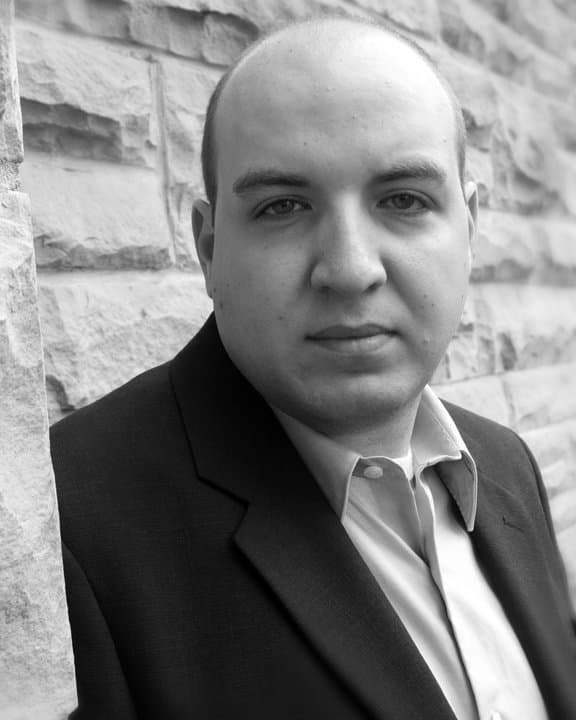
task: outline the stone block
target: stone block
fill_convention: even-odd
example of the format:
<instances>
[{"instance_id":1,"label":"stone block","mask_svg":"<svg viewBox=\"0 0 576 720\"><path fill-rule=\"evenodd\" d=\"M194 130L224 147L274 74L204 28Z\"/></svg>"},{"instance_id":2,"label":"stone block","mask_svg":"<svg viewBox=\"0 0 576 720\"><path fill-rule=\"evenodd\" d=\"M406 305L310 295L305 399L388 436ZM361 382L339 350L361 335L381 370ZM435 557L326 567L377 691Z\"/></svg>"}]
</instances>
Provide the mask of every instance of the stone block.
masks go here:
<instances>
[{"instance_id":1,"label":"stone block","mask_svg":"<svg viewBox=\"0 0 576 720\"><path fill-rule=\"evenodd\" d=\"M517 82L523 82L533 57L533 49L530 44L503 24L495 20L492 16L471 0L444 0L439 3L442 23L442 39L450 47L480 63L482 66Z\"/></svg>"},{"instance_id":2,"label":"stone block","mask_svg":"<svg viewBox=\"0 0 576 720\"><path fill-rule=\"evenodd\" d=\"M508 373L502 377L504 390L509 402L512 424L520 433L547 425L560 423L576 417L576 363L565 364Z\"/></svg>"},{"instance_id":3,"label":"stone block","mask_svg":"<svg viewBox=\"0 0 576 720\"><path fill-rule=\"evenodd\" d=\"M541 278L543 282L576 285L576 221L554 221L542 220L534 224L534 230L540 245L543 249L543 256L541 274Z\"/></svg>"},{"instance_id":4,"label":"stone block","mask_svg":"<svg viewBox=\"0 0 576 720\"><path fill-rule=\"evenodd\" d=\"M201 143L205 112L208 100L217 81L216 76L189 64L174 60L163 60L160 68L162 85L164 114L162 124L166 149L170 211L174 230L176 259L179 264L186 267L192 267L197 265L191 226L191 210L193 199L204 194L200 159Z\"/></svg>"},{"instance_id":5,"label":"stone block","mask_svg":"<svg viewBox=\"0 0 576 720\"><path fill-rule=\"evenodd\" d=\"M479 214L478 237L476 242L472 277L474 281L493 282L525 282L555 285L576 285L576 222L536 218L528 218L511 214L484 210Z\"/></svg>"},{"instance_id":6,"label":"stone block","mask_svg":"<svg viewBox=\"0 0 576 720\"><path fill-rule=\"evenodd\" d=\"M42 274L39 281L40 316L44 342L46 377L51 407L51 419L55 420L63 413L82 406L98 398L142 371L169 359L187 343L210 312L211 303L205 294L202 278L197 274L172 271L143 274L134 272L64 274L60 273Z\"/></svg>"},{"instance_id":7,"label":"stone block","mask_svg":"<svg viewBox=\"0 0 576 720\"><path fill-rule=\"evenodd\" d=\"M0 396L0 536L2 552L0 562L0 636L3 642L0 657L0 717L7 720L64 720L76 705L73 658L61 562L57 506L49 450L41 341L39 328L29 206L26 197L18 193L0 192Z\"/></svg>"},{"instance_id":8,"label":"stone block","mask_svg":"<svg viewBox=\"0 0 576 720\"><path fill-rule=\"evenodd\" d=\"M200 13L204 15L214 14L219 16L226 23L229 19L233 24L240 20L247 24L245 27L257 28L260 32L272 29L289 21L306 18L312 14L317 15L325 12L338 13L344 15L371 15L367 12L363 12L359 1L353 5L345 0L314 0L311 4L310 0L147 0L146 4L153 7L178 9L191 13ZM143 0L127 0L135 7L139 6ZM380 0L377 4L377 11L383 4ZM392 7L392 3L388 1L387 5ZM369 4L372 0L363 0Z\"/></svg>"},{"instance_id":9,"label":"stone block","mask_svg":"<svg viewBox=\"0 0 576 720\"><path fill-rule=\"evenodd\" d=\"M145 4L135 5L129 17L129 32L131 39L139 43L162 49L175 54L196 59L202 58L202 38L204 21L201 13L188 11L182 8L164 7L156 7Z\"/></svg>"},{"instance_id":10,"label":"stone block","mask_svg":"<svg viewBox=\"0 0 576 720\"><path fill-rule=\"evenodd\" d=\"M17 33L18 65L23 112L25 143L28 150L34 149L77 157L118 161L127 163L154 166L156 158L156 131L152 106L149 63L129 56L114 46L101 44L91 39L55 34L46 30L33 30L24 26Z\"/></svg>"},{"instance_id":11,"label":"stone block","mask_svg":"<svg viewBox=\"0 0 576 720\"><path fill-rule=\"evenodd\" d=\"M20 189L19 170L19 166L18 162L7 161L0 158L0 189L17 191Z\"/></svg>"},{"instance_id":12,"label":"stone block","mask_svg":"<svg viewBox=\"0 0 576 720\"><path fill-rule=\"evenodd\" d=\"M561 12L566 14L570 18L576 21L576 4L574 4L573 0L553 0L554 4Z\"/></svg>"},{"instance_id":13,"label":"stone block","mask_svg":"<svg viewBox=\"0 0 576 720\"><path fill-rule=\"evenodd\" d=\"M22 185L31 197L37 265L44 269L83 268L104 269L136 268L143 269L157 269L165 267L171 262L172 245L159 178L148 169L79 160L54 158L44 154L29 153L22 167Z\"/></svg>"},{"instance_id":14,"label":"stone block","mask_svg":"<svg viewBox=\"0 0 576 720\"><path fill-rule=\"evenodd\" d=\"M99 0L16 0L16 18L23 20L37 22L43 25L78 31L88 35L101 36L117 39L125 40L129 38L128 25L129 5L121 0L114 0L110 2L103 2Z\"/></svg>"},{"instance_id":15,"label":"stone block","mask_svg":"<svg viewBox=\"0 0 576 720\"><path fill-rule=\"evenodd\" d=\"M527 74L527 84L538 92L563 102L572 100L576 97L574 90L576 79L576 70L574 66L561 59L541 51L535 51L533 55L533 60L529 66ZM575 38L576 36L576 24L575 26ZM576 46L576 39L573 44Z\"/></svg>"},{"instance_id":16,"label":"stone block","mask_svg":"<svg viewBox=\"0 0 576 720\"><path fill-rule=\"evenodd\" d=\"M10 170L11 166L22 161L23 154L21 124L20 107L18 100L19 90L16 69L16 59L13 30L13 7L11 2L5 2L0 5L0 161L6 168L0 176L0 185L8 189L14 189L16 184Z\"/></svg>"},{"instance_id":17,"label":"stone block","mask_svg":"<svg viewBox=\"0 0 576 720\"><path fill-rule=\"evenodd\" d=\"M449 345L445 356L434 377L436 383L452 382L514 370L519 370L576 361L576 317L573 310L576 305L576 290L567 287L503 284L475 284L471 286L464 312L457 332Z\"/></svg>"},{"instance_id":18,"label":"stone block","mask_svg":"<svg viewBox=\"0 0 576 720\"><path fill-rule=\"evenodd\" d=\"M573 91L574 81L574 71L565 58L559 58L535 46L532 42L508 27L506 23L497 20L472 0L444 0L439 4L442 22L442 38L448 46L473 59L486 68L519 84L525 84L546 95L563 100Z\"/></svg>"},{"instance_id":19,"label":"stone block","mask_svg":"<svg viewBox=\"0 0 576 720\"><path fill-rule=\"evenodd\" d=\"M392 23L401 30L407 31L411 34L437 39L440 34L440 16L438 10L438 3L434 0L406 0L400 3L394 0L355 0L355 5L365 10L376 13Z\"/></svg>"},{"instance_id":20,"label":"stone block","mask_svg":"<svg viewBox=\"0 0 576 720\"><path fill-rule=\"evenodd\" d=\"M512 370L520 370L562 363L576 362L576 288L513 284L481 284L473 286L472 292L476 321L476 333L483 333L494 354L494 369L496 373Z\"/></svg>"},{"instance_id":21,"label":"stone block","mask_svg":"<svg viewBox=\"0 0 576 720\"><path fill-rule=\"evenodd\" d=\"M491 142L494 178L494 188L492 198L493 207L528 214L542 213L557 208L559 201L557 186L557 168L554 155L554 133L546 104L539 98L512 84L501 84L498 121L494 126Z\"/></svg>"},{"instance_id":22,"label":"stone block","mask_svg":"<svg viewBox=\"0 0 576 720\"><path fill-rule=\"evenodd\" d=\"M200 154L204 117L209 98L217 82L219 76L190 64L178 61L163 60L160 67L163 99L164 116L162 120L162 128L165 133L171 184L190 183L192 179L200 180L201 176Z\"/></svg>"},{"instance_id":23,"label":"stone block","mask_svg":"<svg viewBox=\"0 0 576 720\"><path fill-rule=\"evenodd\" d=\"M506 24L521 35L530 39L539 46L560 57L566 57L569 52L575 48L573 44L576 33L576 24L560 12L555 4L556 0L476 0L477 4L490 12L501 22ZM568 3L572 0L564 0Z\"/></svg>"},{"instance_id":24,"label":"stone block","mask_svg":"<svg viewBox=\"0 0 576 720\"><path fill-rule=\"evenodd\" d=\"M202 56L207 62L218 65L226 66L232 63L246 47L256 40L259 34L257 26L247 20L230 15L225 15L217 13L208 13L204 19L202 42L201 46Z\"/></svg>"},{"instance_id":25,"label":"stone block","mask_svg":"<svg viewBox=\"0 0 576 720\"><path fill-rule=\"evenodd\" d=\"M576 152L576 123L574 120L574 107L565 103L552 102L548 104L551 121L555 131L555 137L558 144L567 151Z\"/></svg>"},{"instance_id":26,"label":"stone block","mask_svg":"<svg viewBox=\"0 0 576 720\"><path fill-rule=\"evenodd\" d=\"M483 210L479 215L477 230L478 234L474 249L474 259L472 277L474 281L524 282L534 273L537 264L539 247L538 249L531 223L516 215Z\"/></svg>"},{"instance_id":27,"label":"stone block","mask_svg":"<svg viewBox=\"0 0 576 720\"><path fill-rule=\"evenodd\" d=\"M576 219L576 153L567 153L558 151L555 153L556 175L556 184L558 193L564 210Z\"/></svg>"},{"instance_id":28,"label":"stone block","mask_svg":"<svg viewBox=\"0 0 576 720\"><path fill-rule=\"evenodd\" d=\"M487 36L486 29L492 24L485 14L469 0L446 0L440 5L441 33L442 40L451 48L480 62L484 62L486 57Z\"/></svg>"},{"instance_id":29,"label":"stone block","mask_svg":"<svg viewBox=\"0 0 576 720\"><path fill-rule=\"evenodd\" d=\"M505 395L499 378L494 376L487 376L461 382L434 384L435 391L441 398L453 403L457 404L492 420L508 426L510 422L510 416L507 399Z\"/></svg>"},{"instance_id":30,"label":"stone block","mask_svg":"<svg viewBox=\"0 0 576 720\"><path fill-rule=\"evenodd\" d=\"M472 146L481 150L488 150L493 127L499 116L498 112L499 98L496 86L493 80L486 72L470 63L462 62L462 58L450 53L438 46L432 50L433 56L441 72L445 74L452 86L461 104L466 124L469 142Z\"/></svg>"},{"instance_id":31,"label":"stone block","mask_svg":"<svg viewBox=\"0 0 576 720\"><path fill-rule=\"evenodd\" d=\"M466 302L459 326L447 349L443 364L444 376L437 374L434 380L443 382L448 381L453 382L469 378L491 374L495 371L494 342L490 328L477 316L474 293L475 288L472 287Z\"/></svg>"},{"instance_id":32,"label":"stone block","mask_svg":"<svg viewBox=\"0 0 576 720\"><path fill-rule=\"evenodd\" d=\"M233 15L210 12L205 13L177 7L162 7L146 5L135 5L129 19L129 29L131 38L139 43L162 49L174 54L193 59L201 59L213 64L225 66L231 63L258 35L258 28L246 19Z\"/></svg>"}]
</instances>

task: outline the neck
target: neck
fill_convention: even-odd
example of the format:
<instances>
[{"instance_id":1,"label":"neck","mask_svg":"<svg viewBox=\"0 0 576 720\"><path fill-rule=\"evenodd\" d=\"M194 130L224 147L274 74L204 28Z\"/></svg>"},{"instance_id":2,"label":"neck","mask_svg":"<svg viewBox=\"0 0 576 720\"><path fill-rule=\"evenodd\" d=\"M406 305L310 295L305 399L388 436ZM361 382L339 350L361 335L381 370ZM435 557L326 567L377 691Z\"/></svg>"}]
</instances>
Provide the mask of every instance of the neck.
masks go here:
<instances>
[{"instance_id":1,"label":"neck","mask_svg":"<svg viewBox=\"0 0 576 720\"><path fill-rule=\"evenodd\" d=\"M394 458L406 455L409 449L416 416L420 400L420 395L415 402L408 407L405 406L394 411L386 413L386 417L375 423L366 424L361 427L331 428L328 432L324 431L326 435L339 444L347 447L365 457L383 455Z\"/></svg>"}]
</instances>

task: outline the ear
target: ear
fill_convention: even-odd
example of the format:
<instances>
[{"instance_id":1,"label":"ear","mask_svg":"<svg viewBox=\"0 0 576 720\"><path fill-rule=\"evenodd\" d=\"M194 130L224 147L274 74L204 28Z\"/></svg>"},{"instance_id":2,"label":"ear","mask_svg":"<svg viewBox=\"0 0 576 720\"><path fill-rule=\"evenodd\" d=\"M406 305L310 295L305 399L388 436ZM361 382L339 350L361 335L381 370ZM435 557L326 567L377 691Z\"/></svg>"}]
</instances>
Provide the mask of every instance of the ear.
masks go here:
<instances>
[{"instance_id":1,"label":"ear","mask_svg":"<svg viewBox=\"0 0 576 720\"><path fill-rule=\"evenodd\" d=\"M471 263L475 254L477 235L478 209L478 191L476 183L472 181L466 181L464 188L464 195L467 211L468 234L469 254Z\"/></svg>"},{"instance_id":2,"label":"ear","mask_svg":"<svg viewBox=\"0 0 576 720\"><path fill-rule=\"evenodd\" d=\"M192 212L192 227L195 240L196 251L204 277L206 290L207 294L212 298L212 266L214 247L214 229L212 217L212 209L209 203L203 200L196 200L193 205Z\"/></svg>"}]
</instances>

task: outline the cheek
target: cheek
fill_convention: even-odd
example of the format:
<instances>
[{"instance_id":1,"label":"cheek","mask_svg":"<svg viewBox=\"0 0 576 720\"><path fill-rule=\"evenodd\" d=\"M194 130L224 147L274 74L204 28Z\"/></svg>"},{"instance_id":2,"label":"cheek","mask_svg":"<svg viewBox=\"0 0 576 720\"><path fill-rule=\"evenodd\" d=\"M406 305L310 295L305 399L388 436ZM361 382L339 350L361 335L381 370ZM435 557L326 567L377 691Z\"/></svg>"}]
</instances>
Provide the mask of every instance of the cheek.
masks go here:
<instances>
[{"instance_id":1,"label":"cheek","mask_svg":"<svg viewBox=\"0 0 576 720\"><path fill-rule=\"evenodd\" d=\"M257 345L265 338L282 331L282 326L286 324L289 313L290 291L286 278L278 273L277 266L261 263L262 257L251 262L249 258L244 257L240 259L233 259L218 268L213 287L213 298L216 312L227 325L231 332L244 334L246 338Z\"/></svg>"},{"instance_id":2,"label":"cheek","mask_svg":"<svg viewBox=\"0 0 576 720\"><path fill-rule=\"evenodd\" d=\"M453 332L461 314L468 288L469 264L467 254L462 252L431 254L415 263L412 267L410 288L412 309L421 320L425 334L422 340L429 344L435 341L444 342L444 336Z\"/></svg>"}]
</instances>

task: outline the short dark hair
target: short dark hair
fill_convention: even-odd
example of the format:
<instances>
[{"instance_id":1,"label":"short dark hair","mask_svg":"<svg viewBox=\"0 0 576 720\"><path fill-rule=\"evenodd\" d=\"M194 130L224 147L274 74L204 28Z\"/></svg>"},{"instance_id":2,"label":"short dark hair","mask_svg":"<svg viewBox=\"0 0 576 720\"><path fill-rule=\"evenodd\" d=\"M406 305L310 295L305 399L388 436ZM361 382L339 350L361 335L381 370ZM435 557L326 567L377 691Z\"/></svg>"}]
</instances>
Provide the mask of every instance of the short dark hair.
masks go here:
<instances>
[{"instance_id":1,"label":"short dark hair","mask_svg":"<svg viewBox=\"0 0 576 720\"><path fill-rule=\"evenodd\" d=\"M460 183L464 184L466 164L466 128L461 106L451 85L438 68L434 60L422 47L387 24L358 17L348 17L340 15L323 15L286 24L275 28L258 39L248 46L220 78L209 100L205 117L201 153L201 164L206 197L214 212L217 195L216 169L217 161L216 133L215 129L217 109L222 95L232 77L247 58L253 54L255 50L271 37L281 33L290 28L317 23L327 20L347 22L377 29L399 40L414 50L426 63L434 73L447 93L454 111L456 138L456 145Z\"/></svg>"}]
</instances>

